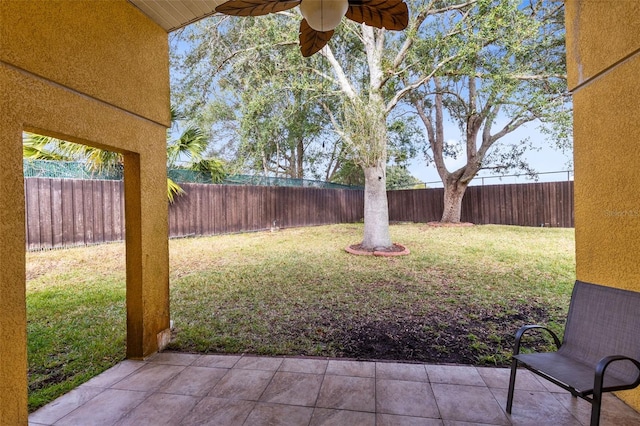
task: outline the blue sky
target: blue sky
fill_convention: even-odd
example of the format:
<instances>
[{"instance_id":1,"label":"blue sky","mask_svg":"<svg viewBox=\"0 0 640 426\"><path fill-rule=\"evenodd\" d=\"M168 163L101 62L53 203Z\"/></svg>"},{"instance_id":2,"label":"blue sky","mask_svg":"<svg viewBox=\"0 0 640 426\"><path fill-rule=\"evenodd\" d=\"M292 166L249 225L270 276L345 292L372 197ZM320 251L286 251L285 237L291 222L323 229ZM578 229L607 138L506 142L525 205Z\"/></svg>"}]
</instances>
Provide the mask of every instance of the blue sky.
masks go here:
<instances>
[{"instance_id":1,"label":"blue sky","mask_svg":"<svg viewBox=\"0 0 640 426\"><path fill-rule=\"evenodd\" d=\"M539 151L534 150L526 152L525 156L530 165L539 173L564 171L568 170L572 159L572 152L565 153L551 146L550 142L546 140L546 136L540 133L535 123L528 126L524 126L503 138L504 143L515 144L528 137ZM420 155L412 161L408 169L413 176L424 182L439 182L440 178L433 163L427 166ZM535 182L526 176L517 178L509 177L485 179L483 184L520 183ZM567 172L562 173L546 174L539 175L538 182L550 181L567 180ZM450 159L446 160L449 171L453 171L464 164L463 155L456 160ZM445 137L452 139L459 137L459 130L453 125L445 128ZM482 170L479 176L497 176L494 172ZM482 184L481 178L472 181L472 185ZM438 187L443 185L433 184L429 187Z\"/></svg>"}]
</instances>

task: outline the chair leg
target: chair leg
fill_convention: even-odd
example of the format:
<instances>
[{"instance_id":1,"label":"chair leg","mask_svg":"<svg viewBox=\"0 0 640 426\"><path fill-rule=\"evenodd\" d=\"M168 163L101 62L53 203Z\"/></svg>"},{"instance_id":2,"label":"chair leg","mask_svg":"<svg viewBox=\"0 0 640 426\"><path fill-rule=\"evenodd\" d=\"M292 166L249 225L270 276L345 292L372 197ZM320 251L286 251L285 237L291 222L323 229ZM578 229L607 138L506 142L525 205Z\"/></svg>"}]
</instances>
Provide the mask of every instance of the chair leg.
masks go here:
<instances>
[{"instance_id":1,"label":"chair leg","mask_svg":"<svg viewBox=\"0 0 640 426\"><path fill-rule=\"evenodd\" d=\"M511 414L514 394L515 382L517 370L518 363L518 359L512 358L511 371L509 384L507 401L506 408L507 413Z\"/></svg>"},{"instance_id":2,"label":"chair leg","mask_svg":"<svg viewBox=\"0 0 640 426\"><path fill-rule=\"evenodd\" d=\"M602 394L598 392L594 392L592 399L592 404L591 417L590 426L599 426L600 413L601 411Z\"/></svg>"}]
</instances>

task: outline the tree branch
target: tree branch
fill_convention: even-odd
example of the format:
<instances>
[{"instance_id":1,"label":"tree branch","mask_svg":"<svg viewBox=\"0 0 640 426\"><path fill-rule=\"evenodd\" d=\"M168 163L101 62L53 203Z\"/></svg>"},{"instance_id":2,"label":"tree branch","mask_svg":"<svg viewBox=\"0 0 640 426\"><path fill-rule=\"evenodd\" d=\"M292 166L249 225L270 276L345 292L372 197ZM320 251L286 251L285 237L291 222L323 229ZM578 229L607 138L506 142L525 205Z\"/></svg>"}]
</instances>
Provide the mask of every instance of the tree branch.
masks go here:
<instances>
[{"instance_id":1,"label":"tree branch","mask_svg":"<svg viewBox=\"0 0 640 426\"><path fill-rule=\"evenodd\" d=\"M382 54L384 47L384 34L383 30L375 31L373 27L362 24L362 36L370 74L369 78L370 92L375 92L380 90L383 84L381 60ZM376 40L376 31L378 36Z\"/></svg>"},{"instance_id":2,"label":"tree branch","mask_svg":"<svg viewBox=\"0 0 640 426\"><path fill-rule=\"evenodd\" d=\"M340 87L342 91L345 95L351 99L355 99L357 96L357 94L352 86L349 81L342 67L335 57L329 45L325 45L320 51L320 54L328 60L332 67L337 78Z\"/></svg>"},{"instance_id":3,"label":"tree branch","mask_svg":"<svg viewBox=\"0 0 640 426\"><path fill-rule=\"evenodd\" d=\"M439 62L430 73L426 76L421 78L417 81L404 87L404 88L396 93L391 100L387 103L386 108L386 113L389 113L397 104L401 100L409 93L429 81L443 66L457 58L462 54L457 53Z\"/></svg>"},{"instance_id":4,"label":"tree branch","mask_svg":"<svg viewBox=\"0 0 640 426\"><path fill-rule=\"evenodd\" d=\"M406 31L407 34L411 34L418 31L426 19L430 16L451 11L463 9L476 3L479 0L472 0L462 4L452 5L437 9L432 9L432 8L436 0L432 0L416 17L411 23L411 26ZM382 82L383 86L391 76L398 74L398 69L400 66L406 59L414 42L414 38L408 36L399 50L393 61L387 77ZM455 33L449 33L443 37L445 38Z\"/></svg>"},{"instance_id":5,"label":"tree branch","mask_svg":"<svg viewBox=\"0 0 640 426\"><path fill-rule=\"evenodd\" d=\"M490 145L491 145L501 138L517 129L521 126L529 122L533 121L537 118L535 115L531 115L513 119L506 125L497 133L491 136L490 141Z\"/></svg>"},{"instance_id":6,"label":"tree branch","mask_svg":"<svg viewBox=\"0 0 640 426\"><path fill-rule=\"evenodd\" d=\"M553 78L563 79L566 80L567 78L567 74L533 74L529 75L523 74L504 74L500 76L509 79L525 81L530 81L545 80ZM480 73L480 72L469 74L471 73L454 72L448 72L447 75L454 76L465 76L479 78L491 78L494 74L486 73Z\"/></svg>"},{"instance_id":7,"label":"tree branch","mask_svg":"<svg viewBox=\"0 0 640 426\"><path fill-rule=\"evenodd\" d=\"M341 127L335 117L331 108L323 102L320 102L320 104L323 109L327 114L333 126L333 131L341 138L346 142L350 143L351 141L346 133L341 130L340 131Z\"/></svg>"},{"instance_id":8,"label":"tree branch","mask_svg":"<svg viewBox=\"0 0 640 426\"><path fill-rule=\"evenodd\" d=\"M263 46L258 45L248 48L239 50L232 52L220 62L215 72L215 74L219 73L225 65L237 56L246 53L258 50ZM270 47L277 46L281 46L298 45L298 41L288 41L286 42L282 42L274 44L269 44Z\"/></svg>"}]
</instances>

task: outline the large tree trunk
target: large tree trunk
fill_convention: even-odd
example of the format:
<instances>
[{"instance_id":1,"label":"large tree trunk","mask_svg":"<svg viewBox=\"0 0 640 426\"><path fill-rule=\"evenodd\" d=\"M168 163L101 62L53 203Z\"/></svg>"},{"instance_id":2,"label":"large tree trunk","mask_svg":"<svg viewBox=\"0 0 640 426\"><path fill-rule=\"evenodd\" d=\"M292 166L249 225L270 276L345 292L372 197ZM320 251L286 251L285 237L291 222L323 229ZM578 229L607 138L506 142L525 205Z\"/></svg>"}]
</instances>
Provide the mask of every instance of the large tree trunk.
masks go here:
<instances>
[{"instance_id":1,"label":"large tree trunk","mask_svg":"<svg viewBox=\"0 0 640 426\"><path fill-rule=\"evenodd\" d=\"M362 244L363 248L371 250L387 248L392 246L389 231L389 224L388 205L386 189L386 172L384 162L380 160L376 166L370 167L364 167L365 181L364 219L364 238Z\"/></svg>"},{"instance_id":2,"label":"large tree trunk","mask_svg":"<svg viewBox=\"0 0 640 426\"><path fill-rule=\"evenodd\" d=\"M304 179L304 141L301 137L297 144L296 151L296 163L297 161L296 177L300 179Z\"/></svg>"},{"instance_id":3,"label":"large tree trunk","mask_svg":"<svg viewBox=\"0 0 640 426\"><path fill-rule=\"evenodd\" d=\"M444 187L444 208L441 222L448 223L460 223L462 203L463 197L467 188L468 184L455 180L446 180Z\"/></svg>"}]
</instances>

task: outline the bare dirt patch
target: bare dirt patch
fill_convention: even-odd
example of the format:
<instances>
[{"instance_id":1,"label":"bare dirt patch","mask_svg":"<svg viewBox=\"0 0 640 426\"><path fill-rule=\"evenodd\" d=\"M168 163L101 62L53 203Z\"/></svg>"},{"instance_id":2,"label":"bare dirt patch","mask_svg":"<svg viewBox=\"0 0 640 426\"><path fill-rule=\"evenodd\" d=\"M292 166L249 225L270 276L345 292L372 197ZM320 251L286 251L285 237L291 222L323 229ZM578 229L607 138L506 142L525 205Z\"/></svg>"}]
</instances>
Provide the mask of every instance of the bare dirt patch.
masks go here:
<instances>
[{"instance_id":1,"label":"bare dirt patch","mask_svg":"<svg viewBox=\"0 0 640 426\"><path fill-rule=\"evenodd\" d=\"M418 315L408 312L391 312L375 319L363 316L359 317L339 318L326 312L316 317L315 324L291 324L290 331L304 334L322 346L334 348L338 357L377 360L397 360L418 362L508 366L515 331L522 325L533 323L547 323L554 316L541 307L530 305L519 305L507 310L503 307L495 306L490 308L466 307L452 311L443 311L435 307L428 314ZM528 348L544 350L550 343L541 336L534 336L526 342Z\"/></svg>"}]
</instances>

